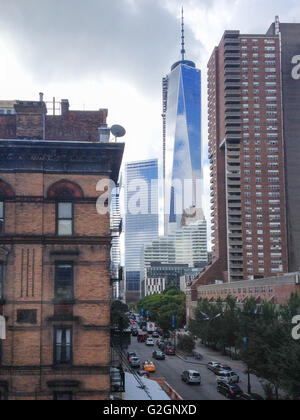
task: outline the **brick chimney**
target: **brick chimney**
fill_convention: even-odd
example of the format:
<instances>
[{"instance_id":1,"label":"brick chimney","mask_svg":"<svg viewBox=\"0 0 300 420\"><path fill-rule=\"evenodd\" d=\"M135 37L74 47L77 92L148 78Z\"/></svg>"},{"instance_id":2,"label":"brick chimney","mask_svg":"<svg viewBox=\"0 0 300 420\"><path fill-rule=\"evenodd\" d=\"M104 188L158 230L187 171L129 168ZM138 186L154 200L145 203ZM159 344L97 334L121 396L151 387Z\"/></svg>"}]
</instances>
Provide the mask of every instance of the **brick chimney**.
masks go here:
<instances>
[{"instance_id":1,"label":"brick chimney","mask_svg":"<svg viewBox=\"0 0 300 420\"><path fill-rule=\"evenodd\" d=\"M40 101L18 101L14 106L16 113L16 137L19 139L45 139L45 118L47 111L45 103Z\"/></svg>"},{"instance_id":2,"label":"brick chimney","mask_svg":"<svg viewBox=\"0 0 300 420\"><path fill-rule=\"evenodd\" d=\"M68 113L69 109L69 100L67 99L62 99L61 102L61 114L64 115L67 113Z\"/></svg>"}]
</instances>

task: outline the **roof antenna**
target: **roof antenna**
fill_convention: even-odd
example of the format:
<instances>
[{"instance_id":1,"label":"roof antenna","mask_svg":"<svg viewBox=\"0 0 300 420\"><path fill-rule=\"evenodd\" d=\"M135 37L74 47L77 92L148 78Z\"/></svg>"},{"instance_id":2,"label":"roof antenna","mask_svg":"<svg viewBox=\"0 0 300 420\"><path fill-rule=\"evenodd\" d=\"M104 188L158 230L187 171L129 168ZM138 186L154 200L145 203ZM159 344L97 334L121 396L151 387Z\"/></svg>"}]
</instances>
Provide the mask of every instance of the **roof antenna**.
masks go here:
<instances>
[{"instance_id":1,"label":"roof antenna","mask_svg":"<svg viewBox=\"0 0 300 420\"><path fill-rule=\"evenodd\" d=\"M182 57L182 61L186 60L185 59L185 44L184 27L184 10L182 5L182 37L181 35L182 43L182 47L181 51Z\"/></svg>"},{"instance_id":2,"label":"roof antenna","mask_svg":"<svg viewBox=\"0 0 300 420\"><path fill-rule=\"evenodd\" d=\"M279 16L277 16L279 15L275 16L275 35L278 35L280 32L280 25Z\"/></svg>"}]
</instances>

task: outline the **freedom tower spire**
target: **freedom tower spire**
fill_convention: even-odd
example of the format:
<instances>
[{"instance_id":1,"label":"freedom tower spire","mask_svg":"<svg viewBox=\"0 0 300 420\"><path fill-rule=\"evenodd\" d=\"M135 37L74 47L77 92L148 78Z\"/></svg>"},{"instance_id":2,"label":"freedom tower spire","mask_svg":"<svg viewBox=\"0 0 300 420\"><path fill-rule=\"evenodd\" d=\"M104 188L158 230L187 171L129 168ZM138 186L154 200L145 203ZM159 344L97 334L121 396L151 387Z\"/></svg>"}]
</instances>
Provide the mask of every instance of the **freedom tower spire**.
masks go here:
<instances>
[{"instance_id":1,"label":"freedom tower spire","mask_svg":"<svg viewBox=\"0 0 300 420\"><path fill-rule=\"evenodd\" d=\"M182 5L182 25L181 23L182 29L181 44L182 48L181 49L182 61L184 61L185 57L185 52L186 54L185 47L185 42L184 25L184 10Z\"/></svg>"}]
</instances>

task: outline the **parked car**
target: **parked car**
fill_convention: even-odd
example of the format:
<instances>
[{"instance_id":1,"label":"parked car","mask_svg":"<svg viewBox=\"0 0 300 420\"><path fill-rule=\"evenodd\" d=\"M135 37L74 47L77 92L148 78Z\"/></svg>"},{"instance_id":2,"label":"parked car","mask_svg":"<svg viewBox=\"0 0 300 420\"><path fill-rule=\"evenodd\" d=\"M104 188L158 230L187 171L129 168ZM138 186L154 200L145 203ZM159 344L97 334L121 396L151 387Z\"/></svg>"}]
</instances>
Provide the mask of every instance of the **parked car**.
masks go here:
<instances>
[{"instance_id":1,"label":"parked car","mask_svg":"<svg viewBox=\"0 0 300 420\"><path fill-rule=\"evenodd\" d=\"M164 350L166 346L165 342L162 340L158 340L157 339L156 344L161 350Z\"/></svg>"},{"instance_id":2,"label":"parked car","mask_svg":"<svg viewBox=\"0 0 300 420\"><path fill-rule=\"evenodd\" d=\"M240 379L238 375L233 371L228 372L226 371L221 371L217 373L217 379L216 377L217 382L223 382L231 384L234 383L239 383L240 381Z\"/></svg>"},{"instance_id":3,"label":"parked car","mask_svg":"<svg viewBox=\"0 0 300 420\"><path fill-rule=\"evenodd\" d=\"M199 372L194 370L187 370L189 371L184 371L181 376L182 380L188 384L196 384L200 385L201 383L201 376Z\"/></svg>"},{"instance_id":4,"label":"parked car","mask_svg":"<svg viewBox=\"0 0 300 420\"><path fill-rule=\"evenodd\" d=\"M239 386L238 385L234 385L223 382L219 382L217 385L217 391L222 394L226 396L226 398L231 399L240 399L243 393L243 392Z\"/></svg>"},{"instance_id":5,"label":"parked car","mask_svg":"<svg viewBox=\"0 0 300 420\"><path fill-rule=\"evenodd\" d=\"M174 347L168 346L167 346L165 350L165 354L168 355L176 355L176 352Z\"/></svg>"},{"instance_id":6,"label":"parked car","mask_svg":"<svg viewBox=\"0 0 300 420\"><path fill-rule=\"evenodd\" d=\"M207 368L215 373L216 373L218 369L222 366L220 363L211 361L211 363L210 361L207 365Z\"/></svg>"},{"instance_id":7,"label":"parked car","mask_svg":"<svg viewBox=\"0 0 300 420\"><path fill-rule=\"evenodd\" d=\"M264 400L264 398L257 394L251 393L252 394L243 393L240 398L242 400Z\"/></svg>"},{"instance_id":8,"label":"parked car","mask_svg":"<svg viewBox=\"0 0 300 420\"><path fill-rule=\"evenodd\" d=\"M129 361L131 357L133 357L137 356L135 352L127 352L127 358Z\"/></svg>"},{"instance_id":9,"label":"parked car","mask_svg":"<svg viewBox=\"0 0 300 420\"><path fill-rule=\"evenodd\" d=\"M157 360L165 360L165 354L161 351L154 351L152 354L153 358L155 358Z\"/></svg>"},{"instance_id":10,"label":"parked car","mask_svg":"<svg viewBox=\"0 0 300 420\"><path fill-rule=\"evenodd\" d=\"M131 367L136 368L140 368L140 359L138 357L134 356L135 357L131 357L129 361Z\"/></svg>"},{"instance_id":11,"label":"parked car","mask_svg":"<svg viewBox=\"0 0 300 420\"><path fill-rule=\"evenodd\" d=\"M220 365L220 366L215 368L214 371L215 374L218 374L220 372L228 372L232 371L232 368L230 366L224 365Z\"/></svg>"},{"instance_id":12,"label":"parked car","mask_svg":"<svg viewBox=\"0 0 300 420\"><path fill-rule=\"evenodd\" d=\"M147 338L146 342L144 343L148 346L154 346L154 342L153 338Z\"/></svg>"},{"instance_id":13,"label":"parked car","mask_svg":"<svg viewBox=\"0 0 300 420\"><path fill-rule=\"evenodd\" d=\"M143 365L143 369L148 372L155 372L156 370L155 364L151 361L145 361Z\"/></svg>"},{"instance_id":14,"label":"parked car","mask_svg":"<svg viewBox=\"0 0 300 420\"><path fill-rule=\"evenodd\" d=\"M138 334L138 329L133 329L132 332L132 336L136 336L137 338Z\"/></svg>"}]
</instances>

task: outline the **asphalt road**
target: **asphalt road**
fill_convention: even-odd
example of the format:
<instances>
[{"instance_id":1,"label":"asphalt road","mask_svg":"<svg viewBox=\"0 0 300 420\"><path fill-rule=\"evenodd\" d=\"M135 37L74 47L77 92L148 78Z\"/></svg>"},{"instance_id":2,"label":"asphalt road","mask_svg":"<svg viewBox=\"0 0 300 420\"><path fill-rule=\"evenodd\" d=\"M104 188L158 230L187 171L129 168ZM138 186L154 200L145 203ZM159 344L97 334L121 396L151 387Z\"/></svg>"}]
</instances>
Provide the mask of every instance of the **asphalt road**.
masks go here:
<instances>
[{"instance_id":1,"label":"asphalt road","mask_svg":"<svg viewBox=\"0 0 300 420\"><path fill-rule=\"evenodd\" d=\"M128 350L136 352L137 356L141 359L141 363L145 360L152 360L155 364L156 368L156 372L150 374L150 377L163 378L175 389L184 400L225 400L226 398L217 392L216 385L216 378L215 374L207 369L206 365L192 364L184 361L176 356L170 356L166 355L166 359L163 361L153 359L152 354L153 351L159 348L156 346L152 347L144 345L146 343L138 343L136 337L131 337L131 344ZM200 372L202 381L201 385L188 385L181 380L181 373L185 370L197 370Z\"/></svg>"}]
</instances>

